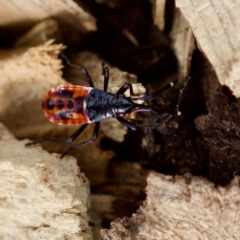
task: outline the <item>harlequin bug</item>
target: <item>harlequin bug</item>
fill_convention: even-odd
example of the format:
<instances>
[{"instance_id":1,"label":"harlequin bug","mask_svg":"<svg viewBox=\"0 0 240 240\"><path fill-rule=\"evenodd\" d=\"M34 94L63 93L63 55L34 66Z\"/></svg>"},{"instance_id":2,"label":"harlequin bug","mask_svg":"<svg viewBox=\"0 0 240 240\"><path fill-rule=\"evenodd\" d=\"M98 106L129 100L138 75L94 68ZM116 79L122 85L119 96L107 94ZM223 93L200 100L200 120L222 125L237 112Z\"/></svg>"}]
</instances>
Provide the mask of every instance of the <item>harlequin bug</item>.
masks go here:
<instances>
[{"instance_id":1,"label":"harlequin bug","mask_svg":"<svg viewBox=\"0 0 240 240\"><path fill-rule=\"evenodd\" d=\"M82 133L89 123L95 123L95 126L92 138L88 141L73 145L66 150L59 158L62 158L71 151L70 150L93 142L97 139L100 125L100 122L105 119L115 118L124 125L132 130L136 130L137 127L123 117L128 113L152 111L151 107L136 103L135 100L149 100L168 88L174 85L172 82L168 84L153 94L150 94L139 97L134 97L133 89L131 83L126 83L121 87L119 89L116 94L107 92L109 74L109 70L107 67L103 68L104 82L103 90L96 89L88 72L84 67L73 65L67 60L70 66L79 68L89 83L90 87L74 85L62 85L52 88L46 95L42 104L43 111L46 117L51 121L57 124L66 125L81 125L81 127L70 137L64 140L45 138L45 137L35 141L27 143L26 146L27 146L39 143L43 141L66 142L71 142ZM126 97L124 94L129 88L131 97Z\"/></svg>"}]
</instances>

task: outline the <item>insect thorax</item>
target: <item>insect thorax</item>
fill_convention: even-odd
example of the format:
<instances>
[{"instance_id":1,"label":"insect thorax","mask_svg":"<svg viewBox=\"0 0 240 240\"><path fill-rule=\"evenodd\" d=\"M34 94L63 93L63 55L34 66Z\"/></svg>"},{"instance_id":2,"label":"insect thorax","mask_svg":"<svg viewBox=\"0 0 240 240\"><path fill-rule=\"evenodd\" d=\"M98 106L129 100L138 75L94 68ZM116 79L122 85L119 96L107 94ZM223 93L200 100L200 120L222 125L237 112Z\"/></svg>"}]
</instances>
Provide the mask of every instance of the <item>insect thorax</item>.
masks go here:
<instances>
[{"instance_id":1,"label":"insect thorax","mask_svg":"<svg viewBox=\"0 0 240 240\"><path fill-rule=\"evenodd\" d=\"M130 100L124 97L121 97L117 98L117 95L97 89L92 89L89 95L89 98L87 104L88 118L93 122L97 122L105 119L114 118L118 115L123 116L127 113L130 113L135 106L135 104Z\"/></svg>"}]
</instances>

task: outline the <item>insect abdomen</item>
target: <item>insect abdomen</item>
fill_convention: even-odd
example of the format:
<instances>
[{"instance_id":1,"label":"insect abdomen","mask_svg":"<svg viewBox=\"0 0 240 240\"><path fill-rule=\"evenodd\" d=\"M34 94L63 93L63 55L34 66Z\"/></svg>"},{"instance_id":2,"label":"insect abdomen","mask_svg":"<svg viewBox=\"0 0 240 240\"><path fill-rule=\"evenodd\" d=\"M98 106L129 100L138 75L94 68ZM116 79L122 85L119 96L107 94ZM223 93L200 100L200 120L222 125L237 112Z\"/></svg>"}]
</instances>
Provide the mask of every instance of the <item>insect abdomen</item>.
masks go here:
<instances>
[{"instance_id":1,"label":"insect abdomen","mask_svg":"<svg viewBox=\"0 0 240 240\"><path fill-rule=\"evenodd\" d=\"M43 110L46 117L51 121L57 124L72 125L90 123L91 121L88 116L88 113L86 107L89 96L89 94L92 89L91 87L80 86L76 85L61 85L51 89L46 95L43 102Z\"/></svg>"}]
</instances>

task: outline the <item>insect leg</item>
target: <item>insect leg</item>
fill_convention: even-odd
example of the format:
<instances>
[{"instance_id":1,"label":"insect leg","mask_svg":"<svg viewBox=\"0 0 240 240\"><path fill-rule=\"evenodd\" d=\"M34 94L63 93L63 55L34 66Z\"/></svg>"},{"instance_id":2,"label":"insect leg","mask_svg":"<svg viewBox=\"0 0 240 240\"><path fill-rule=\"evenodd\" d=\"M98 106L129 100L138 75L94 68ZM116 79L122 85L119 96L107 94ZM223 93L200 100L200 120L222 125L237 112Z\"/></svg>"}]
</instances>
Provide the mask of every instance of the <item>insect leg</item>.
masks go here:
<instances>
[{"instance_id":1,"label":"insect leg","mask_svg":"<svg viewBox=\"0 0 240 240\"><path fill-rule=\"evenodd\" d=\"M90 86L94 88L94 85L92 80L88 72L84 67L80 66L79 67L80 69L88 81Z\"/></svg>"},{"instance_id":2,"label":"insect leg","mask_svg":"<svg viewBox=\"0 0 240 240\"><path fill-rule=\"evenodd\" d=\"M69 59L61 52L57 55L64 61L64 64L68 65L68 66L80 69L88 81L90 86L94 88L94 85L92 80L88 72L84 67L76 65L71 63Z\"/></svg>"},{"instance_id":3,"label":"insect leg","mask_svg":"<svg viewBox=\"0 0 240 240\"><path fill-rule=\"evenodd\" d=\"M152 108L148 107L147 107L139 106L141 107L132 110L132 112L147 112L152 111Z\"/></svg>"},{"instance_id":4,"label":"insect leg","mask_svg":"<svg viewBox=\"0 0 240 240\"><path fill-rule=\"evenodd\" d=\"M158 90L152 94L152 98L158 95L164 91L174 86L174 84L175 83L172 82L168 83Z\"/></svg>"},{"instance_id":5,"label":"insect leg","mask_svg":"<svg viewBox=\"0 0 240 240\"><path fill-rule=\"evenodd\" d=\"M70 152L71 150L79 147L93 142L97 139L100 126L100 122L97 122L95 125L95 126L92 138L89 140L85 142L80 143L75 145L73 145L66 150L60 157L61 158L62 158Z\"/></svg>"},{"instance_id":6,"label":"insect leg","mask_svg":"<svg viewBox=\"0 0 240 240\"><path fill-rule=\"evenodd\" d=\"M58 56L62 61L64 66L65 65L71 66L72 65L70 61L67 57L67 56L62 53L64 52L59 52Z\"/></svg>"},{"instance_id":7,"label":"insect leg","mask_svg":"<svg viewBox=\"0 0 240 240\"><path fill-rule=\"evenodd\" d=\"M56 139L52 139L44 137L39 139L35 141L30 142L25 144L25 146L28 146L32 145L45 141L60 142L71 142L81 134L87 126L89 124L85 124L81 126L73 135L66 139L62 140Z\"/></svg>"},{"instance_id":8,"label":"insect leg","mask_svg":"<svg viewBox=\"0 0 240 240\"><path fill-rule=\"evenodd\" d=\"M131 83L126 83L121 87L120 87L116 94L117 95L117 99L121 94L123 94L129 89L130 90L130 94L133 95L135 95L133 91L133 88Z\"/></svg>"},{"instance_id":9,"label":"insect leg","mask_svg":"<svg viewBox=\"0 0 240 240\"><path fill-rule=\"evenodd\" d=\"M126 119L119 116L116 116L116 119L121 123L127 127L133 129L131 130L136 130L137 129L136 126L135 126L130 122L126 120Z\"/></svg>"},{"instance_id":10,"label":"insect leg","mask_svg":"<svg viewBox=\"0 0 240 240\"><path fill-rule=\"evenodd\" d=\"M143 96L135 98L132 98L132 100L147 100L151 99L155 97L161 93L169 88L174 86L174 84L175 83L171 82L165 85L157 91L151 94L147 94Z\"/></svg>"},{"instance_id":11,"label":"insect leg","mask_svg":"<svg viewBox=\"0 0 240 240\"><path fill-rule=\"evenodd\" d=\"M104 91L107 91L109 78L109 71L108 67L104 67L103 69L104 81Z\"/></svg>"}]
</instances>

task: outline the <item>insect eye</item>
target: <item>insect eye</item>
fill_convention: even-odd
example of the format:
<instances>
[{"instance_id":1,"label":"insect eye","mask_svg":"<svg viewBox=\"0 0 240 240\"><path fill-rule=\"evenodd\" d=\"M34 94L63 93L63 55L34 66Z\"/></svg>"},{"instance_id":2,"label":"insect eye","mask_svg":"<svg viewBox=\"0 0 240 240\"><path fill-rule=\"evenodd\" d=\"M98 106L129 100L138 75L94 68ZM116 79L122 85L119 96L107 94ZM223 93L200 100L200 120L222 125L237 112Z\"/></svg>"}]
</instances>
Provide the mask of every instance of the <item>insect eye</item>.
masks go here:
<instances>
[{"instance_id":1,"label":"insect eye","mask_svg":"<svg viewBox=\"0 0 240 240\"><path fill-rule=\"evenodd\" d=\"M53 99L49 99L47 103L47 107L49 110L53 110L54 108L54 100Z\"/></svg>"}]
</instances>

